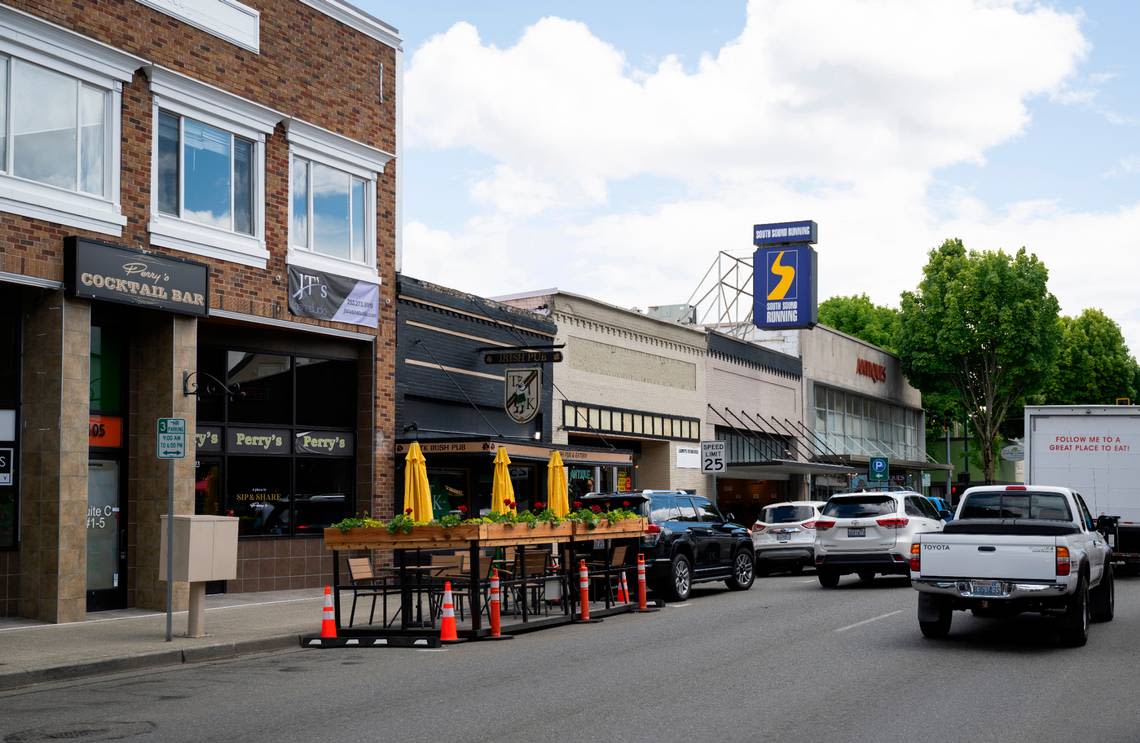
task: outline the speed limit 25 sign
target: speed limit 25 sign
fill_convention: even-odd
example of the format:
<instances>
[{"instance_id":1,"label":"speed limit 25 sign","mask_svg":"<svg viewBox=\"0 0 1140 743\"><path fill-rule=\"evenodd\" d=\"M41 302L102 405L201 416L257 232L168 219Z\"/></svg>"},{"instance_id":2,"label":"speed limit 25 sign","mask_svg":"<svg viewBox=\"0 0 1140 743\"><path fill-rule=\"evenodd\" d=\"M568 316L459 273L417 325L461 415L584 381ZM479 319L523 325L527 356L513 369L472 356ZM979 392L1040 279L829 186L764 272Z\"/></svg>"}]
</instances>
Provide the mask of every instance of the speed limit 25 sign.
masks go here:
<instances>
[{"instance_id":1,"label":"speed limit 25 sign","mask_svg":"<svg viewBox=\"0 0 1140 743\"><path fill-rule=\"evenodd\" d=\"M726 471L725 452L726 443L723 441L703 441L701 444L701 469L703 474L722 474Z\"/></svg>"}]
</instances>

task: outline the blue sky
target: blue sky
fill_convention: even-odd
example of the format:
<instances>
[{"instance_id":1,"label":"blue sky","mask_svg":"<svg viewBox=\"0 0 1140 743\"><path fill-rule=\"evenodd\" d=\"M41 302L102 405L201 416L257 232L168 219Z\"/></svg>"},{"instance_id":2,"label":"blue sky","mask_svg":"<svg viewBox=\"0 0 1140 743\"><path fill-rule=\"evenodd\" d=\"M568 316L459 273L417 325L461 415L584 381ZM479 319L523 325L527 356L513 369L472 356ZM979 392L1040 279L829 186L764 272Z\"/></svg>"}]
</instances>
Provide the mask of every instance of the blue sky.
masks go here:
<instances>
[{"instance_id":1,"label":"blue sky","mask_svg":"<svg viewBox=\"0 0 1140 743\"><path fill-rule=\"evenodd\" d=\"M952 235L979 249L1029 247L1051 268L1051 287L1068 315L1097 306L1121 323L1133 352L1140 348L1140 308L1129 281L1140 269L1140 74L1134 32L1140 25L1140 3L999 3L953 0L834 3L824 15L810 2L782 0L743 2L400 2L357 0L359 6L399 28L405 42L404 269L415 275L486 296L556 286L631 307L685 301L719 250L746 254L751 223L814 217L820 224L821 296L865 292L881 303L897 304L898 292L918 283L926 251ZM1090 253L1110 272L1088 267Z\"/></svg>"}]
</instances>

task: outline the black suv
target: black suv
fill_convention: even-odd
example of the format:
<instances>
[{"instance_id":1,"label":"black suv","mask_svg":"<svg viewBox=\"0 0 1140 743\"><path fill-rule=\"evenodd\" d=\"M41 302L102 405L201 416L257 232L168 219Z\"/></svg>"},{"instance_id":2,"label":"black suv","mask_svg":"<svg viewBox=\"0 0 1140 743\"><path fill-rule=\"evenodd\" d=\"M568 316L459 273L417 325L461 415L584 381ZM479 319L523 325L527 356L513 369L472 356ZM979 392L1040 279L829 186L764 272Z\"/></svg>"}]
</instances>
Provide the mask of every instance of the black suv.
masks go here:
<instances>
[{"instance_id":1,"label":"black suv","mask_svg":"<svg viewBox=\"0 0 1140 743\"><path fill-rule=\"evenodd\" d=\"M744 526L732 522L733 515L722 516L715 504L706 498L682 491L646 490L632 493L591 493L580 498L585 506L600 504L603 508L620 507L627 502L649 520L649 526L639 548L645 556L648 581L655 592L680 601L687 599L693 583L722 580L733 590L748 590L754 582L754 547L750 533Z\"/></svg>"}]
</instances>

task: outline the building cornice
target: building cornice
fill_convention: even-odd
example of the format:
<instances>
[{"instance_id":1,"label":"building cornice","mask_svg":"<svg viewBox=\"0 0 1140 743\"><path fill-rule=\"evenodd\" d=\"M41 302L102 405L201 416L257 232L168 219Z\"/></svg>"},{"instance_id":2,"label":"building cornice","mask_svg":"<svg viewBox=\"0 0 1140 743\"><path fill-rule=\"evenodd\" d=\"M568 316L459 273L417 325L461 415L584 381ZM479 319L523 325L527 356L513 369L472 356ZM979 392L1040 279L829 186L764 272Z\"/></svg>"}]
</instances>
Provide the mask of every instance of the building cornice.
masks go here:
<instances>
[{"instance_id":1,"label":"building cornice","mask_svg":"<svg viewBox=\"0 0 1140 743\"><path fill-rule=\"evenodd\" d=\"M397 29L341 0L301 0L301 2L370 37L396 50L402 50L402 40Z\"/></svg>"}]
</instances>

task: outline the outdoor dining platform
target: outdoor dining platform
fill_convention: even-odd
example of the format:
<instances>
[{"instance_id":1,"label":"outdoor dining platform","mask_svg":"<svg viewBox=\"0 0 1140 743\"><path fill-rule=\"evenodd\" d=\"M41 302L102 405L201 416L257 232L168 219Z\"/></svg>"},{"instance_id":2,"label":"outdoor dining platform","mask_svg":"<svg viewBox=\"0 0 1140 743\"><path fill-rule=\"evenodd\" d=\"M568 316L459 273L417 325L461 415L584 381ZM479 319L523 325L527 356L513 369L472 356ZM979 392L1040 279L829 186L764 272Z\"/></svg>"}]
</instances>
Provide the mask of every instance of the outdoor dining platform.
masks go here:
<instances>
[{"instance_id":1,"label":"outdoor dining platform","mask_svg":"<svg viewBox=\"0 0 1140 743\"><path fill-rule=\"evenodd\" d=\"M586 560L589 573L590 619L636 610L636 562L638 545L646 524L642 518L587 527L583 524L481 524L450 527L418 526L406 534L381 528L325 529L325 547L332 555L333 601L337 640L320 645L438 645L439 631L436 619L441 612L444 584L449 581L457 613L457 634L461 640L489 639L491 632L488 602L492 573L497 571L501 587L502 634L509 635L577 621L580 615L579 567ZM377 569L374 565L374 550L392 550L393 565ZM625 576L626 597L619 602L622 572ZM343 598L352 596L352 606L346 613Z\"/></svg>"}]
</instances>

